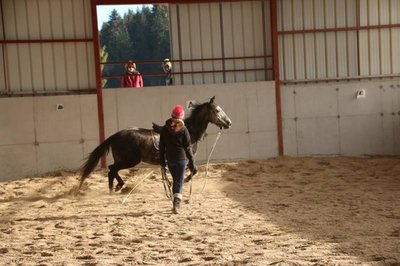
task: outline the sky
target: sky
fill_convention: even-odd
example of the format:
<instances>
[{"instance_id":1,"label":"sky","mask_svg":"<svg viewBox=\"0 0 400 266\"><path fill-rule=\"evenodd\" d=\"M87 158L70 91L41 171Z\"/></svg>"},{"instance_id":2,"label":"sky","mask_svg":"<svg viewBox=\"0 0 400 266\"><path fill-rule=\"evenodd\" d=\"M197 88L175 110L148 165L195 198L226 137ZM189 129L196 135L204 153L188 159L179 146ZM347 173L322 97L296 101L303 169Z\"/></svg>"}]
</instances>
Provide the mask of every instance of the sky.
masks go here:
<instances>
[{"instance_id":1,"label":"sky","mask_svg":"<svg viewBox=\"0 0 400 266\"><path fill-rule=\"evenodd\" d=\"M98 26L99 30L101 29L103 22L104 22L108 21L112 10L116 9L121 16L122 17L126 12L127 14L128 9L133 9L131 10L135 11L139 8L140 10L142 7L142 5L98 5L97 8Z\"/></svg>"}]
</instances>

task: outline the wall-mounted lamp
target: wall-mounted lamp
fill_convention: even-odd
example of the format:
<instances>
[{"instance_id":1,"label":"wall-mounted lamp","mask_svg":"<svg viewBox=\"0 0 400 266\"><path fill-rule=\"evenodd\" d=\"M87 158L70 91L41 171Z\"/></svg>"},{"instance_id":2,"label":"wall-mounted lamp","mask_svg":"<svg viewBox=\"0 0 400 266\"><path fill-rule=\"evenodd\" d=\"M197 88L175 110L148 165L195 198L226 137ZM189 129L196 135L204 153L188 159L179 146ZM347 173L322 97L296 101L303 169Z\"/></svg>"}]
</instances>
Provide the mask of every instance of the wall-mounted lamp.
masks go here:
<instances>
[{"instance_id":1,"label":"wall-mounted lamp","mask_svg":"<svg viewBox=\"0 0 400 266\"><path fill-rule=\"evenodd\" d=\"M367 97L366 96L366 91L365 89L361 89L357 91L356 98L358 99Z\"/></svg>"}]
</instances>

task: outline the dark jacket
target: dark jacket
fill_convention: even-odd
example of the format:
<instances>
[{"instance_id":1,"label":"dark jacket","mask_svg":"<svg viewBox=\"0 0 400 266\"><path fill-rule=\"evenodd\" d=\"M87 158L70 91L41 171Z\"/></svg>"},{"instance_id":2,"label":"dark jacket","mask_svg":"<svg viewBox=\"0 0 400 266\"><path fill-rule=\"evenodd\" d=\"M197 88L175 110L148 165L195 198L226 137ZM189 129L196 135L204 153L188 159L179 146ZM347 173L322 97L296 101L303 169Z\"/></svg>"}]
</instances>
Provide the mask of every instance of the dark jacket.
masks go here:
<instances>
[{"instance_id":1,"label":"dark jacket","mask_svg":"<svg viewBox=\"0 0 400 266\"><path fill-rule=\"evenodd\" d=\"M189 159L189 163L193 163L193 154L192 152L190 135L188 130L185 126L177 132L172 132L168 129L170 120L167 120L166 125L162 129L160 136L159 148L160 154L160 165L165 166L166 164L166 160L171 162L174 161Z\"/></svg>"}]
</instances>

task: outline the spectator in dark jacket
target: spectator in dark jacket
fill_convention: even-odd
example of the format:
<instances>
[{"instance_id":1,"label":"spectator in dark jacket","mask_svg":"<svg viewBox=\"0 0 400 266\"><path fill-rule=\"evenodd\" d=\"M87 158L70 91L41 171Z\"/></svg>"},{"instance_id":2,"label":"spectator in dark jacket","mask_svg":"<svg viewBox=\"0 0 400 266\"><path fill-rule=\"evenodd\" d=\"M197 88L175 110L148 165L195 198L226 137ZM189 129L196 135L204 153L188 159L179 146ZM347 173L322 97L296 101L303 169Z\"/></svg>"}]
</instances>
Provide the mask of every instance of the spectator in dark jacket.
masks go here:
<instances>
[{"instance_id":1,"label":"spectator in dark jacket","mask_svg":"<svg viewBox=\"0 0 400 266\"><path fill-rule=\"evenodd\" d=\"M190 135L188 130L185 126L183 121L184 115L184 108L180 105L176 105L172 111L171 118L167 120L161 131L159 148L160 154L160 164L163 169L168 165L169 170L173 178L173 212L177 214L180 207L180 203L182 199L182 193L184 176L187 162L188 160L188 166L193 175L197 172L192 152Z\"/></svg>"},{"instance_id":2,"label":"spectator in dark jacket","mask_svg":"<svg viewBox=\"0 0 400 266\"><path fill-rule=\"evenodd\" d=\"M167 58L168 59L164 59L162 66L164 73L166 74L165 83L167 86L172 85L173 81L172 76L172 65L171 61Z\"/></svg>"}]
</instances>

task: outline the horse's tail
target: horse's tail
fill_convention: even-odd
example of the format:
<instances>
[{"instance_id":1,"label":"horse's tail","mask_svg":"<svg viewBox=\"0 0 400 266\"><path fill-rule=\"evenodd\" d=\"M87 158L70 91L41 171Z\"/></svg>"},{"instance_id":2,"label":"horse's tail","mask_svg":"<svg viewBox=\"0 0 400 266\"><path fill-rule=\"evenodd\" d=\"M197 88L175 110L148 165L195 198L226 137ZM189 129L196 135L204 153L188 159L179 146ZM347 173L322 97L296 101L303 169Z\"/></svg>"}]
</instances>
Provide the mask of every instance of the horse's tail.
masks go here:
<instances>
[{"instance_id":1,"label":"horse's tail","mask_svg":"<svg viewBox=\"0 0 400 266\"><path fill-rule=\"evenodd\" d=\"M82 185L84 181L96 167L101 157L105 154L107 154L111 146L113 136L111 136L93 150L88 157L86 162L83 165L81 169L81 176L79 189Z\"/></svg>"}]
</instances>

